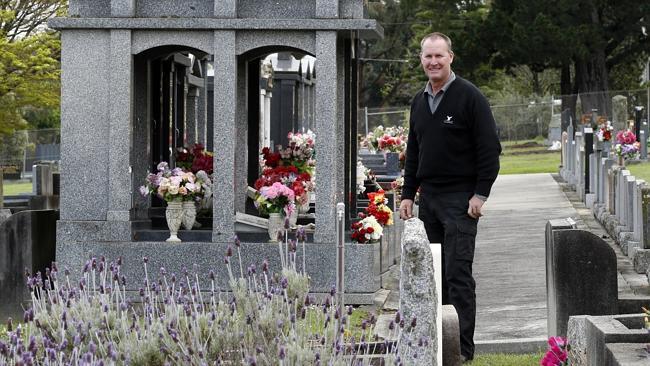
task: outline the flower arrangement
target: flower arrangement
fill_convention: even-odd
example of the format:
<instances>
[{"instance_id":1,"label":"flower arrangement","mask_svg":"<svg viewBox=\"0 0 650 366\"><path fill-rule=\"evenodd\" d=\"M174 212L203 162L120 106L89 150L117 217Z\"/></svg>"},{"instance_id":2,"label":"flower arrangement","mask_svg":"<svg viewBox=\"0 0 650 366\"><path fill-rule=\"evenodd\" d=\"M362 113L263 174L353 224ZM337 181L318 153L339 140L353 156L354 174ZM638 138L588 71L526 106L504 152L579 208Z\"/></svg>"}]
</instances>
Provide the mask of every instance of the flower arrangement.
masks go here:
<instances>
[{"instance_id":1,"label":"flower arrangement","mask_svg":"<svg viewBox=\"0 0 650 366\"><path fill-rule=\"evenodd\" d=\"M567 339L563 337L550 337L548 340L549 349L540 362L540 366L564 366L569 364L568 357L569 344Z\"/></svg>"},{"instance_id":2,"label":"flower arrangement","mask_svg":"<svg viewBox=\"0 0 650 366\"><path fill-rule=\"evenodd\" d=\"M601 124L598 129L596 133L598 140L602 142L611 141L613 128L611 121L607 120L607 121Z\"/></svg>"},{"instance_id":3,"label":"flower arrangement","mask_svg":"<svg viewBox=\"0 0 650 366\"><path fill-rule=\"evenodd\" d=\"M295 210L295 195L293 190L280 182L276 182L269 186L261 187L258 192L254 203L256 207L262 214L279 213L283 213L288 217L294 208Z\"/></svg>"},{"instance_id":4,"label":"flower arrangement","mask_svg":"<svg viewBox=\"0 0 650 366\"><path fill-rule=\"evenodd\" d=\"M636 136L632 131L628 130L620 131L616 134L616 144L614 147L614 151L616 155L622 158L627 160L636 159L639 157L640 145L636 140Z\"/></svg>"},{"instance_id":5,"label":"flower arrangement","mask_svg":"<svg viewBox=\"0 0 650 366\"><path fill-rule=\"evenodd\" d=\"M157 167L157 173L149 173L145 180L145 184L140 187L140 192L144 197L154 193L159 197L167 202L178 201L200 200L204 192L204 188L205 182L198 178L191 172L186 172L179 168L170 169L167 162L160 162Z\"/></svg>"},{"instance_id":6,"label":"flower arrangement","mask_svg":"<svg viewBox=\"0 0 650 366\"><path fill-rule=\"evenodd\" d=\"M396 197L400 197L401 196L402 188L404 184L404 177L400 177L390 183L391 190L392 189L395 193Z\"/></svg>"},{"instance_id":7,"label":"flower arrangement","mask_svg":"<svg viewBox=\"0 0 650 366\"><path fill-rule=\"evenodd\" d=\"M384 128L383 126L379 126L361 140L361 146L367 148L372 151L393 152L402 152L406 146L406 137L408 133L404 127L399 126Z\"/></svg>"},{"instance_id":8,"label":"flower arrangement","mask_svg":"<svg viewBox=\"0 0 650 366\"><path fill-rule=\"evenodd\" d=\"M366 209L366 213L371 216L374 216L379 224L383 226L388 226L393 224L393 212L387 205L388 201L385 197L385 192L382 190L375 192L367 194L370 201L369 205Z\"/></svg>"},{"instance_id":9,"label":"flower arrangement","mask_svg":"<svg viewBox=\"0 0 650 366\"><path fill-rule=\"evenodd\" d=\"M213 171L213 153L206 151L203 145L197 142L191 149L180 147L176 149L175 158L176 165L186 171L190 171L195 174L199 171L204 170L208 175L212 175Z\"/></svg>"},{"instance_id":10,"label":"flower arrangement","mask_svg":"<svg viewBox=\"0 0 650 366\"><path fill-rule=\"evenodd\" d=\"M360 194L364 193L366 189L365 185L365 181L369 178L370 170L364 166L361 160L357 161L356 180L356 194Z\"/></svg>"},{"instance_id":11,"label":"flower arrangement","mask_svg":"<svg viewBox=\"0 0 650 366\"><path fill-rule=\"evenodd\" d=\"M371 215L367 216L363 214L360 214L361 220L351 224L351 237L354 242L361 243L374 243L378 242L381 238L383 234L383 226L379 223L375 217Z\"/></svg>"}]
</instances>

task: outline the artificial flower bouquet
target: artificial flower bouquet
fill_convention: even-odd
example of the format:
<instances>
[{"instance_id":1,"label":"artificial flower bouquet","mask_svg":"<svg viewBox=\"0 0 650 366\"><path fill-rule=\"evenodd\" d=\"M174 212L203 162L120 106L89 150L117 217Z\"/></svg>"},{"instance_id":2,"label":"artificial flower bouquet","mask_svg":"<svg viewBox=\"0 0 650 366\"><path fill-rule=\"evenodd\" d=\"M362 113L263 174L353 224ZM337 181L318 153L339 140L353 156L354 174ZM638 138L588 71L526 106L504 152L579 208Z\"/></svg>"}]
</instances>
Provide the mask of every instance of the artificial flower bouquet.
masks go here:
<instances>
[{"instance_id":1,"label":"artificial flower bouquet","mask_svg":"<svg viewBox=\"0 0 650 366\"><path fill-rule=\"evenodd\" d=\"M193 147L189 149L184 147L177 148L175 154L175 159L176 165L184 170L189 171L195 174L202 170L211 176L213 172L213 153L206 151L203 145L197 142Z\"/></svg>"},{"instance_id":2,"label":"artificial flower bouquet","mask_svg":"<svg viewBox=\"0 0 650 366\"><path fill-rule=\"evenodd\" d=\"M614 148L616 155L626 160L639 159L640 143L636 139L635 135L632 131L628 130L620 131L616 134L616 144Z\"/></svg>"},{"instance_id":3,"label":"artificial flower bouquet","mask_svg":"<svg viewBox=\"0 0 650 366\"><path fill-rule=\"evenodd\" d=\"M354 242L361 243L374 243L379 242L383 234L383 228L374 216L366 216L363 214L359 214L361 220L351 224L351 237Z\"/></svg>"},{"instance_id":4,"label":"artificial flower bouquet","mask_svg":"<svg viewBox=\"0 0 650 366\"><path fill-rule=\"evenodd\" d=\"M596 131L596 135L598 139L598 141L604 142L611 141L613 128L611 121L607 120L609 121L603 122L605 123L600 124L598 130Z\"/></svg>"},{"instance_id":5,"label":"artificial flower bouquet","mask_svg":"<svg viewBox=\"0 0 650 366\"><path fill-rule=\"evenodd\" d=\"M385 192L382 190L378 190L380 191L366 194L370 200L370 202L366 210L367 215L375 217L378 223L382 226L388 226L393 224L393 212L388 206L388 201L385 197Z\"/></svg>"},{"instance_id":6,"label":"artificial flower bouquet","mask_svg":"<svg viewBox=\"0 0 650 366\"><path fill-rule=\"evenodd\" d=\"M280 213L288 217L295 208L295 195L293 190L280 182L276 182L269 186L263 186L258 191L254 203L259 212L263 214Z\"/></svg>"},{"instance_id":7,"label":"artificial flower bouquet","mask_svg":"<svg viewBox=\"0 0 650 366\"><path fill-rule=\"evenodd\" d=\"M358 195L364 193L366 189L365 185L365 181L369 179L370 170L363 165L363 163L359 160L358 162L357 160L356 179L356 192Z\"/></svg>"},{"instance_id":8,"label":"artificial flower bouquet","mask_svg":"<svg viewBox=\"0 0 650 366\"><path fill-rule=\"evenodd\" d=\"M206 182L199 178L191 172L184 171L180 166L171 170L167 162L162 162L158 164L156 173L149 173L145 180L145 184L140 187L140 193L144 196L151 194L155 194L162 199L168 202L177 201L183 201L200 200L204 193L204 186ZM199 176L205 176L205 172L199 172Z\"/></svg>"},{"instance_id":9,"label":"artificial flower bouquet","mask_svg":"<svg viewBox=\"0 0 650 366\"><path fill-rule=\"evenodd\" d=\"M378 126L361 141L361 146L368 148L371 151L378 152L376 151L387 152L402 152L406 146L406 141L407 131L404 127L398 126L385 128L382 126Z\"/></svg>"},{"instance_id":10,"label":"artificial flower bouquet","mask_svg":"<svg viewBox=\"0 0 650 366\"><path fill-rule=\"evenodd\" d=\"M548 339L548 344L549 348L548 350L540 362L540 366L562 366L569 365L568 354L569 348L569 344L567 338L557 336L553 336Z\"/></svg>"},{"instance_id":11,"label":"artificial flower bouquet","mask_svg":"<svg viewBox=\"0 0 650 366\"><path fill-rule=\"evenodd\" d=\"M396 197L400 197L402 192L402 190L404 183L404 177L400 177L390 183L391 188L394 192Z\"/></svg>"}]
</instances>

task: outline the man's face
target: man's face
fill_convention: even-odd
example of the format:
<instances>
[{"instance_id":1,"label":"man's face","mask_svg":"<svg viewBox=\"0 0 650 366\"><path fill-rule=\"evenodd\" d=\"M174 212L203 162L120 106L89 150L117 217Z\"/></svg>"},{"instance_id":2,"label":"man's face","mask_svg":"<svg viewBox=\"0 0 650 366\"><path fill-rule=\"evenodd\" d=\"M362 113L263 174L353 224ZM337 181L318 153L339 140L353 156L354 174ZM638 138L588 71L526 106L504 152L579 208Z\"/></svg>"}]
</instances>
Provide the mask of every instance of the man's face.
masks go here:
<instances>
[{"instance_id":1,"label":"man's face","mask_svg":"<svg viewBox=\"0 0 650 366\"><path fill-rule=\"evenodd\" d=\"M433 39L429 38L422 44L421 59L421 63L424 71L432 84L434 84L446 81L451 72L450 66L453 61L453 52L449 51L447 44L444 39L438 38Z\"/></svg>"}]
</instances>

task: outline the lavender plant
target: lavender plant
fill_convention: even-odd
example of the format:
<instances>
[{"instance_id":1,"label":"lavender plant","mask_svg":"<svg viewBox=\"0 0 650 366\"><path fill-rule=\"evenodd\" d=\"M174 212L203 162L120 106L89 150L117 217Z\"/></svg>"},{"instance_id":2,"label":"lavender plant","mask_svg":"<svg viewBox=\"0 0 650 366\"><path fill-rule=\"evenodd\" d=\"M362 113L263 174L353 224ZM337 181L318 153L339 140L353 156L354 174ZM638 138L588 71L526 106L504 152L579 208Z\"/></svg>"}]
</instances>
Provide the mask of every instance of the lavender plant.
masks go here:
<instances>
[{"instance_id":1,"label":"lavender plant","mask_svg":"<svg viewBox=\"0 0 650 366\"><path fill-rule=\"evenodd\" d=\"M230 292L220 291L214 271L207 273L209 288L200 288L200 274L197 268L177 275L160 268L157 282L150 280L148 258L142 258L145 276L143 284L134 299L127 291L126 278L121 272L122 258L109 262L104 257L92 258L84 265L82 279L74 282L67 269L61 275L55 263L45 273L27 274L27 282L31 292L32 306L24 312L24 323L15 326L8 324L6 341L0 341L0 364L33 365L163 365L171 364L212 365L242 364L247 365L368 365L371 361L367 354L381 354L385 365L399 363L395 348L373 341L374 315L362 323L361 330L353 337L348 319L353 310L335 303L336 288L332 288L323 303L317 304L309 293L308 276L295 270L297 242L289 242L283 255L286 261L281 273L270 274L267 260L261 264L261 269L252 264L244 271L239 253L241 243L235 240L239 261L239 276L234 275L230 265L234 250L229 247L224 258L228 271ZM404 320L395 319L403 332Z\"/></svg>"}]
</instances>

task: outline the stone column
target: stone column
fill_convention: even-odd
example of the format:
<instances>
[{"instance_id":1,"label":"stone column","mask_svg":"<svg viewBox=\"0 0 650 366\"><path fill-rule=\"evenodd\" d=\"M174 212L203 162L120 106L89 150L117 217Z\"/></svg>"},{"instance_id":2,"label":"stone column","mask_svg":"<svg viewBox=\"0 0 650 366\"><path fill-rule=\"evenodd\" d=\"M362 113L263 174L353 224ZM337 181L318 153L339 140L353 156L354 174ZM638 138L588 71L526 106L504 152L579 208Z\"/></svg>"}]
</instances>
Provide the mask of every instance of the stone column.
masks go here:
<instances>
[{"instance_id":1,"label":"stone column","mask_svg":"<svg viewBox=\"0 0 650 366\"><path fill-rule=\"evenodd\" d=\"M197 110L196 115L197 135L196 137L198 142L202 143L207 149L207 108L208 100L207 102L208 90L207 61L206 60L201 60L200 63L201 63L202 77L204 81L204 87L199 91L199 95L197 99Z\"/></svg>"},{"instance_id":2,"label":"stone column","mask_svg":"<svg viewBox=\"0 0 650 366\"><path fill-rule=\"evenodd\" d=\"M214 0L214 16L217 18L237 18L237 0Z\"/></svg>"},{"instance_id":3,"label":"stone column","mask_svg":"<svg viewBox=\"0 0 650 366\"><path fill-rule=\"evenodd\" d=\"M273 94L271 90L267 90L264 99L264 146L270 147L271 143L270 135L271 117L271 101Z\"/></svg>"},{"instance_id":4,"label":"stone column","mask_svg":"<svg viewBox=\"0 0 650 366\"><path fill-rule=\"evenodd\" d=\"M110 0L111 14L112 17L135 17L135 9L136 7L135 0Z\"/></svg>"},{"instance_id":5,"label":"stone column","mask_svg":"<svg viewBox=\"0 0 650 366\"><path fill-rule=\"evenodd\" d=\"M129 221L132 204L132 170L130 158L132 142L132 117L133 58L131 54L131 30L114 29L110 31L110 50L108 82L109 126L108 161L109 166L108 183L108 202L107 221Z\"/></svg>"},{"instance_id":6,"label":"stone column","mask_svg":"<svg viewBox=\"0 0 650 366\"><path fill-rule=\"evenodd\" d=\"M212 242L225 242L231 240L234 234L235 212L235 146L237 139L236 129L237 83L237 64L235 48L236 42L236 31L214 31L214 63L215 67L214 80L213 144L215 152L213 169L214 173L213 188L214 193L213 206L213 223ZM223 3L216 1L215 5Z\"/></svg>"},{"instance_id":7,"label":"stone column","mask_svg":"<svg viewBox=\"0 0 650 366\"><path fill-rule=\"evenodd\" d=\"M316 226L314 238L315 243L334 243L336 238L335 221L335 207L343 193L337 191L337 175L331 172L337 172L337 160L343 159L343 155L337 155L339 142L344 136L336 133L338 113L338 103L337 48L337 34L333 31L316 31L316 57L319 69L320 79L315 88L315 130L318 155L315 170L316 193L315 222Z\"/></svg>"},{"instance_id":8,"label":"stone column","mask_svg":"<svg viewBox=\"0 0 650 366\"><path fill-rule=\"evenodd\" d=\"M316 0L316 7L315 5L316 13L316 18L339 18L339 0Z\"/></svg>"},{"instance_id":9,"label":"stone column","mask_svg":"<svg viewBox=\"0 0 650 366\"><path fill-rule=\"evenodd\" d=\"M198 100L200 96L200 90L195 87L190 87L188 91L187 98L186 107L186 129L187 143L188 147L192 147L195 143L199 142L198 137L198 129L197 112Z\"/></svg>"},{"instance_id":10,"label":"stone column","mask_svg":"<svg viewBox=\"0 0 650 366\"><path fill-rule=\"evenodd\" d=\"M237 74L236 101L236 112L235 116L236 120L235 129L236 138L235 143L235 182L234 186L235 190L235 204L234 208L236 212L245 212L245 205L247 197L248 149L248 124L247 87L247 68L245 63L241 63L237 65L237 69L243 72Z\"/></svg>"}]
</instances>

